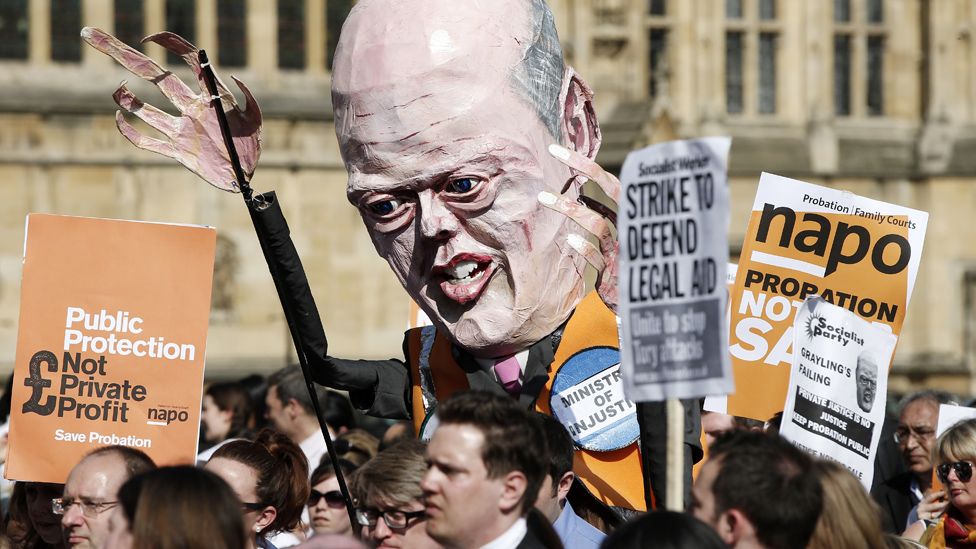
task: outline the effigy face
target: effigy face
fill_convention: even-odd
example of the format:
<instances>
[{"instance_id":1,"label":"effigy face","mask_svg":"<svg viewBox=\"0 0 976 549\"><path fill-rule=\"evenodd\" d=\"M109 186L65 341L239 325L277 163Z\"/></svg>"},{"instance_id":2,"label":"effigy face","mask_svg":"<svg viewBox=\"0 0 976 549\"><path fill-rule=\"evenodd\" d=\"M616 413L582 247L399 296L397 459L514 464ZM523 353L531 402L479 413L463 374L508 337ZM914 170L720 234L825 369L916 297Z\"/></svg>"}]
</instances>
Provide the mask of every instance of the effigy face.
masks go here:
<instances>
[{"instance_id":1,"label":"effigy face","mask_svg":"<svg viewBox=\"0 0 976 549\"><path fill-rule=\"evenodd\" d=\"M525 62L528 49L559 41L540 32L539 18L552 16L538 11L538 2L510 0L483 2L448 0L365 0L358 3L345 24L333 67L333 100L338 138L348 173L347 197L359 210L378 253L385 258L406 290L438 327L462 347L478 356L495 356L518 351L545 337L567 318L583 294L584 259L566 245L566 234L580 231L568 217L541 205L537 198L541 190L574 198L579 189L570 170L548 153L548 145L565 140L561 129L563 68L561 54L548 65L551 79L541 75L537 61Z\"/></svg>"}]
</instances>

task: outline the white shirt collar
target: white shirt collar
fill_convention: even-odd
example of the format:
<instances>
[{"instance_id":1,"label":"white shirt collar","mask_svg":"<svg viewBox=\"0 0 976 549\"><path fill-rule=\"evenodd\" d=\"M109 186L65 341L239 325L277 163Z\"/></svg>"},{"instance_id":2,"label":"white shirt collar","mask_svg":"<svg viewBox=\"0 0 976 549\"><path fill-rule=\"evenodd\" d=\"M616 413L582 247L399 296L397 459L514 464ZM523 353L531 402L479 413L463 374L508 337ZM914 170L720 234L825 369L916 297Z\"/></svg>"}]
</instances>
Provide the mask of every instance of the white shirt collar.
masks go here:
<instances>
[{"instance_id":1,"label":"white shirt collar","mask_svg":"<svg viewBox=\"0 0 976 549\"><path fill-rule=\"evenodd\" d=\"M326 447L326 443L322 434L320 431L315 431L312 435L303 440L299 445L302 450L307 452L312 451L316 451Z\"/></svg>"},{"instance_id":2,"label":"white shirt collar","mask_svg":"<svg viewBox=\"0 0 976 549\"><path fill-rule=\"evenodd\" d=\"M913 475L911 479L910 488L911 493L914 495L917 501L920 501L925 498L920 488L920 484L918 483L917 478Z\"/></svg>"},{"instance_id":3,"label":"white shirt collar","mask_svg":"<svg viewBox=\"0 0 976 549\"><path fill-rule=\"evenodd\" d=\"M327 446L321 431L316 430L313 434L301 442L299 446L308 461L310 475L319 464L322 458L327 453Z\"/></svg>"},{"instance_id":4,"label":"white shirt collar","mask_svg":"<svg viewBox=\"0 0 976 549\"><path fill-rule=\"evenodd\" d=\"M481 547L481 549L510 549L516 547L520 543L527 533L527 524L525 518L520 517L509 529L500 536L492 541Z\"/></svg>"}]
</instances>

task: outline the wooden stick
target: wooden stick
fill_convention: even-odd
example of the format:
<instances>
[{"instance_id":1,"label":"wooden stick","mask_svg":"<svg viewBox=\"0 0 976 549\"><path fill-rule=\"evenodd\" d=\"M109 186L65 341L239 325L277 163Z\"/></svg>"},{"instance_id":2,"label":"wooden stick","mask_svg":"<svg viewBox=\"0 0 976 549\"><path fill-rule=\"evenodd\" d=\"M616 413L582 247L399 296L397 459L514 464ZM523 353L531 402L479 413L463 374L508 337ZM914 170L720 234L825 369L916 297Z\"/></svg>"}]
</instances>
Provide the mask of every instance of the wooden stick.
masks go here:
<instances>
[{"instance_id":1,"label":"wooden stick","mask_svg":"<svg viewBox=\"0 0 976 549\"><path fill-rule=\"evenodd\" d=\"M683 500L684 490L684 408L680 399L667 399L667 455L666 464L667 474L666 499L665 506L667 510L680 512L684 511L684 504Z\"/></svg>"}]
</instances>

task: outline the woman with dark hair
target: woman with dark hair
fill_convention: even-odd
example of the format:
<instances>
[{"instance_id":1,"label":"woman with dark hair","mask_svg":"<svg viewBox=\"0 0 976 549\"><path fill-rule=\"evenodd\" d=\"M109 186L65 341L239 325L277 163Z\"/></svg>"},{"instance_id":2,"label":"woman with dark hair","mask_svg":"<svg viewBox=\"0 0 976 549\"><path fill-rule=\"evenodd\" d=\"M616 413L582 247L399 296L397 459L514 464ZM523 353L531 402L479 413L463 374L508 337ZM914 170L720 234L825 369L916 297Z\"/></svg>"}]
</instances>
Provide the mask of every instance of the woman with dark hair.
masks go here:
<instances>
[{"instance_id":1,"label":"woman with dark hair","mask_svg":"<svg viewBox=\"0 0 976 549\"><path fill-rule=\"evenodd\" d=\"M249 433L248 428L249 421L252 414L252 405L248 391L242 384L235 382L212 383L206 390L202 401L201 416L201 446L205 445L211 449L201 452L197 461L206 462L219 445L225 441L238 438L248 438Z\"/></svg>"},{"instance_id":2,"label":"woman with dark hair","mask_svg":"<svg viewBox=\"0 0 976 549\"><path fill-rule=\"evenodd\" d=\"M6 520L6 533L16 547L26 549L54 549L64 547L61 526L61 518L53 512L51 500L62 496L63 484L55 484L31 482L17 482L14 487Z\"/></svg>"},{"instance_id":3,"label":"woman with dark hair","mask_svg":"<svg viewBox=\"0 0 976 549\"><path fill-rule=\"evenodd\" d=\"M353 535L352 526L332 463L327 456L311 474L311 491L307 504L312 531L312 535L334 534ZM350 475L356 468L347 461L340 459L338 463L345 479L349 479Z\"/></svg>"},{"instance_id":4,"label":"woman with dark hair","mask_svg":"<svg viewBox=\"0 0 976 549\"><path fill-rule=\"evenodd\" d=\"M266 403L265 401L268 388L266 378L258 374L251 374L237 381L244 387L248 392L253 411L252 415L247 425L251 432L257 432L268 425L266 417Z\"/></svg>"},{"instance_id":5,"label":"woman with dark hair","mask_svg":"<svg viewBox=\"0 0 976 549\"><path fill-rule=\"evenodd\" d=\"M726 549L726 545L710 526L688 514L669 511L656 511L642 516L625 524L609 535L602 544L600 548L609 549Z\"/></svg>"},{"instance_id":6,"label":"woman with dark hair","mask_svg":"<svg viewBox=\"0 0 976 549\"><path fill-rule=\"evenodd\" d=\"M132 477L120 487L117 498L118 504L109 518L109 537L106 543L107 549L239 549L246 546L248 536L242 519L240 503L231 488L217 475L196 467L178 466L160 468Z\"/></svg>"},{"instance_id":7,"label":"woman with dark hair","mask_svg":"<svg viewBox=\"0 0 976 549\"><path fill-rule=\"evenodd\" d=\"M254 441L242 440L231 441L220 447L206 465L206 469L217 474L229 484L243 505L245 526L248 531L253 531L255 535L249 536L248 549L275 547L266 540L270 534L293 530L299 523L304 508L309 498L308 465L301 448L284 435L267 429L260 432Z\"/></svg>"}]
</instances>

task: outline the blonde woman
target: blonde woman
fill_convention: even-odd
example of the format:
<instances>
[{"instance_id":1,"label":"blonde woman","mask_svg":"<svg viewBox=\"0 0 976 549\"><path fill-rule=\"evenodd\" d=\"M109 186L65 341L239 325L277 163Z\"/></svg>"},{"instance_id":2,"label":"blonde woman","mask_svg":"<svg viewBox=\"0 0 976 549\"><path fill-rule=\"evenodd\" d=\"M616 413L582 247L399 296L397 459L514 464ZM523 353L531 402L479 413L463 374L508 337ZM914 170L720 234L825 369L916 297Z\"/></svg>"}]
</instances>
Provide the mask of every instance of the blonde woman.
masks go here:
<instances>
[{"instance_id":1,"label":"blonde woman","mask_svg":"<svg viewBox=\"0 0 976 549\"><path fill-rule=\"evenodd\" d=\"M819 460L814 464L814 472L820 476L823 493L823 509L807 549L884 549L886 545L882 530L880 509L865 490L858 479L843 466L833 461Z\"/></svg>"},{"instance_id":2,"label":"blonde woman","mask_svg":"<svg viewBox=\"0 0 976 549\"><path fill-rule=\"evenodd\" d=\"M948 504L943 513L936 517L928 517L910 526L903 536L912 539L917 539L924 546L932 549L955 548L959 547L972 548L976 542L976 479L973 478L976 461L976 418L957 423L939 437L933 449L933 461L937 476L944 486L948 497Z\"/></svg>"}]
</instances>

